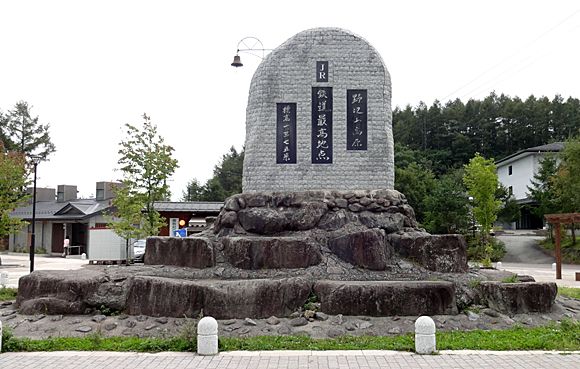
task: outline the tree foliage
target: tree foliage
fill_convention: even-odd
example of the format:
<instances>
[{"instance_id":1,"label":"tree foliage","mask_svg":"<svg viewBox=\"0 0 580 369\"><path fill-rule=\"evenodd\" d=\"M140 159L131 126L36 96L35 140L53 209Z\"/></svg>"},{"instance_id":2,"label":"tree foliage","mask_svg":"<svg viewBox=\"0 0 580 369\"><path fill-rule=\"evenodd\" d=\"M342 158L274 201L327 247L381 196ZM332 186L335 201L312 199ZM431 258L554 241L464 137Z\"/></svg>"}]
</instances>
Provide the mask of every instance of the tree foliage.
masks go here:
<instances>
[{"instance_id":1,"label":"tree foliage","mask_svg":"<svg viewBox=\"0 0 580 369\"><path fill-rule=\"evenodd\" d=\"M25 101L21 101L15 104L14 108L2 117L0 115L0 121L2 126L0 129L0 139L2 139L7 149L23 153L27 156L33 155L39 156L45 161L49 155L55 151L55 146L51 141L49 132L50 124L40 124L38 115L35 117L31 115L31 111L32 107Z\"/></svg>"},{"instance_id":2,"label":"tree foliage","mask_svg":"<svg viewBox=\"0 0 580 369\"><path fill-rule=\"evenodd\" d=\"M465 166L465 171L463 181L467 189L468 193L473 199L473 213L476 221L480 224L482 237L485 240L490 232L493 224L496 220L502 202L496 199L496 192L498 188L498 177L496 171L496 167L493 159L486 159L478 153Z\"/></svg>"},{"instance_id":3,"label":"tree foliage","mask_svg":"<svg viewBox=\"0 0 580 369\"><path fill-rule=\"evenodd\" d=\"M432 169L436 175L443 174L454 168L459 168L465 164L478 152L483 156L499 159L520 150L557 141L563 141L579 133L580 121L580 99L570 97L565 100L557 94L552 100L546 97L537 98L532 95L525 99L492 93L482 100L471 99L465 103L458 99L443 104L436 100L430 107L421 102L415 107L396 108L393 112L393 130L395 142L412 150L420 151L425 160L432 162Z\"/></svg>"},{"instance_id":4,"label":"tree foliage","mask_svg":"<svg viewBox=\"0 0 580 369\"><path fill-rule=\"evenodd\" d=\"M223 201L228 197L242 192L242 179L244 152L238 153L236 149L232 146L227 154L223 155L219 163L214 167L213 176L201 187L199 181L195 178L190 181L182 194L182 201Z\"/></svg>"},{"instance_id":5,"label":"tree foliage","mask_svg":"<svg viewBox=\"0 0 580 369\"><path fill-rule=\"evenodd\" d=\"M167 181L177 167L177 160L172 157L173 148L165 143L164 139L157 132L157 127L145 113L142 128L126 123L126 138L120 142L119 159L120 170L123 175L122 186L116 190L116 196L112 202L117 210L117 219L111 222L112 228L121 236L127 239L132 238L136 235L140 237L157 235L160 228L164 223L163 219L154 208L154 202L164 200L169 197L169 189ZM135 230L138 226L142 230Z\"/></svg>"},{"instance_id":6,"label":"tree foliage","mask_svg":"<svg viewBox=\"0 0 580 369\"><path fill-rule=\"evenodd\" d=\"M555 184L555 189L557 201L560 205L561 212L568 213L580 212L580 135L565 142L564 148L560 154L560 164L557 171L557 175L554 180Z\"/></svg>"},{"instance_id":7,"label":"tree foliage","mask_svg":"<svg viewBox=\"0 0 580 369\"><path fill-rule=\"evenodd\" d=\"M430 195L435 183L435 177L431 170L418 163L413 162L406 167L395 167L395 189L404 194L408 201L415 211L416 217L419 222L423 222L426 208L426 204L425 202L428 195Z\"/></svg>"},{"instance_id":8,"label":"tree foliage","mask_svg":"<svg viewBox=\"0 0 580 369\"><path fill-rule=\"evenodd\" d=\"M543 218L545 214L549 214L559 212L560 206L555 189L556 181L556 177L558 170L557 155L548 153L544 157L540 163L538 171L534 176L531 182L532 185L527 187L528 189L528 196L537 203L536 207L531 208L532 212L539 217Z\"/></svg>"},{"instance_id":9,"label":"tree foliage","mask_svg":"<svg viewBox=\"0 0 580 369\"><path fill-rule=\"evenodd\" d=\"M425 214L424 227L431 233L442 234L461 233L465 233L469 224L469 203L465 187L462 181L463 174L463 170L456 170L440 177L434 184L432 191L425 199Z\"/></svg>"},{"instance_id":10,"label":"tree foliage","mask_svg":"<svg viewBox=\"0 0 580 369\"><path fill-rule=\"evenodd\" d=\"M19 231L27 223L19 219L10 217L10 213L16 208L23 205L29 197L23 190L28 183L27 176L26 160L22 153L8 152L4 149L2 142L0 142L0 238Z\"/></svg>"}]
</instances>

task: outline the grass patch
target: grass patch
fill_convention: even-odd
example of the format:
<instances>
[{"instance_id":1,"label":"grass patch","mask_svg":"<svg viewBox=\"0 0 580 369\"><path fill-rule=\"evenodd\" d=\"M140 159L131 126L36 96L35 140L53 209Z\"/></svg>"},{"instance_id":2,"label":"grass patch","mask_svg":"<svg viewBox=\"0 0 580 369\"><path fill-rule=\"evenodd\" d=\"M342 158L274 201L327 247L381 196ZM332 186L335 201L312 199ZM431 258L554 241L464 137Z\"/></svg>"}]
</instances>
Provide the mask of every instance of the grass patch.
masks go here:
<instances>
[{"instance_id":1,"label":"grass patch","mask_svg":"<svg viewBox=\"0 0 580 369\"><path fill-rule=\"evenodd\" d=\"M518 277L518 276L514 274L514 275L507 277L503 279L502 278L502 283L515 283L519 282Z\"/></svg>"},{"instance_id":2,"label":"grass patch","mask_svg":"<svg viewBox=\"0 0 580 369\"><path fill-rule=\"evenodd\" d=\"M561 323L542 327L530 328L517 327L506 330L483 331L479 330L464 332L437 332L437 346L439 350L453 350L466 349L491 350L580 350L580 322L572 321L565 321ZM196 340L182 337L162 338L113 337L108 338L95 334L81 338L52 338L41 340L13 337L9 329L3 331L3 351L125 351L148 352L171 351L196 351ZM305 336L265 336L245 338L222 338L219 342L220 351L244 350L248 351L267 350L382 350L414 351L414 339L412 333L399 336L379 337L364 336L360 337L345 336L334 339L315 339Z\"/></svg>"},{"instance_id":3,"label":"grass patch","mask_svg":"<svg viewBox=\"0 0 580 369\"><path fill-rule=\"evenodd\" d=\"M572 236L563 236L561 242L561 249L562 259L563 263L580 264L580 241L577 241L575 245L572 242ZM552 254L554 254L555 241L551 240L549 237L539 242L540 246Z\"/></svg>"},{"instance_id":4,"label":"grass patch","mask_svg":"<svg viewBox=\"0 0 580 369\"><path fill-rule=\"evenodd\" d=\"M568 297L578 299L580 299L580 288L566 287L564 287L558 286L558 294Z\"/></svg>"},{"instance_id":5,"label":"grass patch","mask_svg":"<svg viewBox=\"0 0 580 369\"><path fill-rule=\"evenodd\" d=\"M8 301L15 300L17 295L17 290L18 289L14 288L1 287L0 290L0 301Z\"/></svg>"}]
</instances>

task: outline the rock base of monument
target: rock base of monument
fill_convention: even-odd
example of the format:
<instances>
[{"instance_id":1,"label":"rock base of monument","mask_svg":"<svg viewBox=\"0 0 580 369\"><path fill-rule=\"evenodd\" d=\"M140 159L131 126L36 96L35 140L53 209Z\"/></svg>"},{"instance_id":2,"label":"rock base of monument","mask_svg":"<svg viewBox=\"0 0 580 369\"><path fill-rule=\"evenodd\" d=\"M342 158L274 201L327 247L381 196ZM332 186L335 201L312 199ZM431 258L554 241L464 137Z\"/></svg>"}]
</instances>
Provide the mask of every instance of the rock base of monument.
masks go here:
<instances>
[{"instance_id":1,"label":"rock base of monument","mask_svg":"<svg viewBox=\"0 0 580 369\"><path fill-rule=\"evenodd\" d=\"M333 314L377 316L455 314L469 305L483 304L508 314L550 311L555 298L556 285L543 283L499 283L511 273L468 270L465 241L461 235L431 235L418 227L413 211L402 194L392 190L371 191L317 191L282 193L253 193L236 195L227 199L212 228L197 236L188 238L148 237L144 266L112 267L91 266L79 271L38 271L21 278L17 303L22 313L81 314L104 308L129 314L174 317L209 315L219 319L282 317L304 311L313 303L322 313Z\"/></svg>"}]
</instances>

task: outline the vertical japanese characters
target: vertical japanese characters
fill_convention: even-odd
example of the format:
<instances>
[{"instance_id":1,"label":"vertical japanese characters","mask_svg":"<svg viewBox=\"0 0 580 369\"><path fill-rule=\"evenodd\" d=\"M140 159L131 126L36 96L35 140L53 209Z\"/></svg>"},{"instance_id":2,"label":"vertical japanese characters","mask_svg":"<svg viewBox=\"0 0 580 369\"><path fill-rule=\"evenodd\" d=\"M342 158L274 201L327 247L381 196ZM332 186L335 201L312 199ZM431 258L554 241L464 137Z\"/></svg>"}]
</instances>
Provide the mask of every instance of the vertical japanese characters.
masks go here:
<instances>
[{"instance_id":1,"label":"vertical japanese characters","mask_svg":"<svg viewBox=\"0 0 580 369\"><path fill-rule=\"evenodd\" d=\"M347 90L347 150L367 150L367 90Z\"/></svg>"},{"instance_id":2,"label":"vertical japanese characters","mask_svg":"<svg viewBox=\"0 0 580 369\"><path fill-rule=\"evenodd\" d=\"M296 164L296 103L277 103L277 121L276 160L277 164Z\"/></svg>"},{"instance_id":3,"label":"vertical japanese characters","mask_svg":"<svg viewBox=\"0 0 580 369\"><path fill-rule=\"evenodd\" d=\"M332 87L312 87L312 164L331 164L333 157L333 134L333 108Z\"/></svg>"}]
</instances>

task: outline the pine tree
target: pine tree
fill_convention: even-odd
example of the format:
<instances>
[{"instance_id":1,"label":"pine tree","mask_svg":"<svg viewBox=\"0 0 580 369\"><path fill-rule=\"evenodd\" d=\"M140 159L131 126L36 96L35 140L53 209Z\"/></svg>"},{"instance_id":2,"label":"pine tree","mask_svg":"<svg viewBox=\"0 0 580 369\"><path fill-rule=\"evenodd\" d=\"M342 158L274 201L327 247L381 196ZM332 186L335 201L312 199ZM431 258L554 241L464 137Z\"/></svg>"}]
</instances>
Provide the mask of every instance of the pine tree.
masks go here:
<instances>
[{"instance_id":1,"label":"pine tree","mask_svg":"<svg viewBox=\"0 0 580 369\"><path fill-rule=\"evenodd\" d=\"M32 155L39 156L45 161L49 155L55 151L55 147L50 138L49 132L50 124L40 124L38 116L34 117L30 114L32 108L27 102L21 101L15 104L14 110L9 111L4 120L3 127L4 134L8 140L7 141L8 149L22 153L28 156Z\"/></svg>"}]
</instances>

